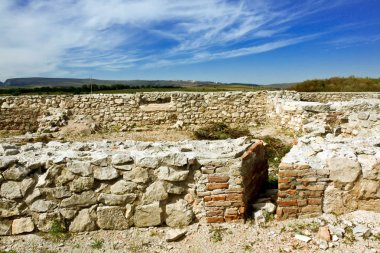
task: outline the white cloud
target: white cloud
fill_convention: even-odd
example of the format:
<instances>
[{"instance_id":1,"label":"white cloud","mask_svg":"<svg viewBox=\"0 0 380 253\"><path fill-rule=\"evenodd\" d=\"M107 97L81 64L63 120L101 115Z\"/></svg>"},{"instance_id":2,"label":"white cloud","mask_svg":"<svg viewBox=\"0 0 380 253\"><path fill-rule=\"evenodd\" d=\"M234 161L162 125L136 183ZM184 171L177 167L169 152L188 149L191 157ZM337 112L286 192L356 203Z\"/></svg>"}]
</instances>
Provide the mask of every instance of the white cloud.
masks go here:
<instances>
[{"instance_id":1,"label":"white cloud","mask_svg":"<svg viewBox=\"0 0 380 253\"><path fill-rule=\"evenodd\" d=\"M298 35L287 36L286 32L293 22L301 18L326 8L328 0L306 1L296 6L288 4L293 1L247 0L234 1L224 0L70 0L30 0L19 7L17 0L0 0L0 79L19 76L54 75L68 69L78 69L78 73L83 73L83 69L89 68L117 71L136 66L157 66L206 61L214 59L227 58L268 51L304 41L305 37Z\"/></svg>"}]
</instances>

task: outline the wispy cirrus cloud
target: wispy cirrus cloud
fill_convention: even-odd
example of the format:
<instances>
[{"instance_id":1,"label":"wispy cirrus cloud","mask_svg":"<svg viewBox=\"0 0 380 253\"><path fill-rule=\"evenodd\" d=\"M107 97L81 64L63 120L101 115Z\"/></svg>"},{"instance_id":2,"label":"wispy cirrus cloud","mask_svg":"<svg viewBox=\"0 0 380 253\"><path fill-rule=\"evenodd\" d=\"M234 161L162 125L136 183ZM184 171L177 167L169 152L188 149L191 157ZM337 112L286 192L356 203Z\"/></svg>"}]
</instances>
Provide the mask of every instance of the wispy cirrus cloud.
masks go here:
<instances>
[{"instance_id":1,"label":"wispy cirrus cloud","mask_svg":"<svg viewBox=\"0 0 380 253\"><path fill-rule=\"evenodd\" d=\"M1 0L0 5L0 79L16 76L54 75L56 73L77 74L90 69L110 71L120 71L130 68L148 68L172 65L194 63L261 53L304 42L321 35L317 32L298 33L291 30L300 22L303 23L307 17L330 8L334 8L345 3L340 0L332 4L326 0L305 0L296 4L289 0L280 1L270 0L242 0L238 1L222 0L138 0L57 0L53 1L39 0Z\"/></svg>"}]
</instances>

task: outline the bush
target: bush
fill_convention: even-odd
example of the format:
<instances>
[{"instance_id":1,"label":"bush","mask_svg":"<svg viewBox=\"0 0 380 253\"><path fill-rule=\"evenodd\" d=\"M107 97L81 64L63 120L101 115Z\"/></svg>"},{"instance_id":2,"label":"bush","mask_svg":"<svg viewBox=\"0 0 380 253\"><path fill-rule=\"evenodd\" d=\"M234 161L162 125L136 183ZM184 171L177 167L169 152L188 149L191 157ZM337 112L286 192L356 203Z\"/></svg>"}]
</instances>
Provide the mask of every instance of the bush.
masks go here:
<instances>
[{"instance_id":1,"label":"bush","mask_svg":"<svg viewBox=\"0 0 380 253\"><path fill-rule=\"evenodd\" d=\"M232 138L237 138L250 135L250 133L248 129L244 129L232 128L227 125L224 123L218 122L220 123L213 123L207 126L198 129L198 130L194 131L194 135L196 139L203 140L218 140Z\"/></svg>"}]
</instances>

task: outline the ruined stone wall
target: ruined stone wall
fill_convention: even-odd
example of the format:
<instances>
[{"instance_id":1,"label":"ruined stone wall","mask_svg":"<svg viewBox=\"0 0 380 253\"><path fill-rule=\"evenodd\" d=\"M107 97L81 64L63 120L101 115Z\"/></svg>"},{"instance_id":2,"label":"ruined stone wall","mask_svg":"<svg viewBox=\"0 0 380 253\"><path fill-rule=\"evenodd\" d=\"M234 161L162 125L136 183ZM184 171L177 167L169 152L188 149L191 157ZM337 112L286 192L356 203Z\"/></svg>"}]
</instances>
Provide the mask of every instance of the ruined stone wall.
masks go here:
<instances>
[{"instance_id":1,"label":"ruined stone wall","mask_svg":"<svg viewBox=\"0 0 380 253\"><path fill-rule=\"evenodd\" d=\"M194 222L239 222L245 218L247 207L251 205L268 173L264 148L261 142L254 144L244 138L234 140L218 141L187 141L176 143L153 143L129 141L123 142L106 142L70 143L51 142L47 144L39 143L22 145L0 144L0 235L18 234L36 231L48 232L54 222L58 222L72 232L90 231L100 229L125 229L131 226L144 227L166 225L172 227L182 227Z\"/></svg>"},{"instance_id":2,"label":"ruined stone wall","mask_svg":"<svg viewBox=\"0 0 380 253\"><path fill-rule=\"evenodd\" d=\"M59 109L68 111L69 118L84 117L90 118L101 127L134 128L139 127L150 128L180 126L178 127L191 128L213 122L223 122L234 125L254 125L258 122L262 124L266 119L266 92L228 92L206 93L192 93L173 92L169 93L149 93L106 95L81 95L39 96L0 97L0 130L27 130L34 129L43 116L52 111Z\"/></svg>"},{"instance_id":3,"label":"ruined stone wall","mask_svg":"<svg viewBox=\"0 0 380 253\"><path fill-rule=\"evenodd\" d=\"M301 101L318 102L322 102L324 103L338 101L348 101L356 99L373 99L380 98L380 93L366 92L300 92L300 97Z\"/></svg>"}]
</instances>

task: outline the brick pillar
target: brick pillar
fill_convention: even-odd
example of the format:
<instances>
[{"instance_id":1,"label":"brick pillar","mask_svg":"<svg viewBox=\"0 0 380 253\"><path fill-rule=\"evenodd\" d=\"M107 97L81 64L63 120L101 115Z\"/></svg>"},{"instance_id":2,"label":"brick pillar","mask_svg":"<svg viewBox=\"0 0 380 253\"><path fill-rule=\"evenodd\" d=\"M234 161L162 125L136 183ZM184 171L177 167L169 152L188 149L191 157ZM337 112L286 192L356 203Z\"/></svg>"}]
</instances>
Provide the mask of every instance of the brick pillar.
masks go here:
<instances>
[{"instance_id":1,"label":"brick pillar","mask_svg":"<svg viewBox=\"0 0 380 253\"><path fill-rule=\"evenodd\" d=\"M281 163L279 167L278 182L278 196L277 205L278 203L277 212L277 218L281 219L303 217L311 217L320 215L322 211L323 194L328 180L325 175L321 173L307 165L293 164L289 164Z\"/></svg>"}]
</instances>

